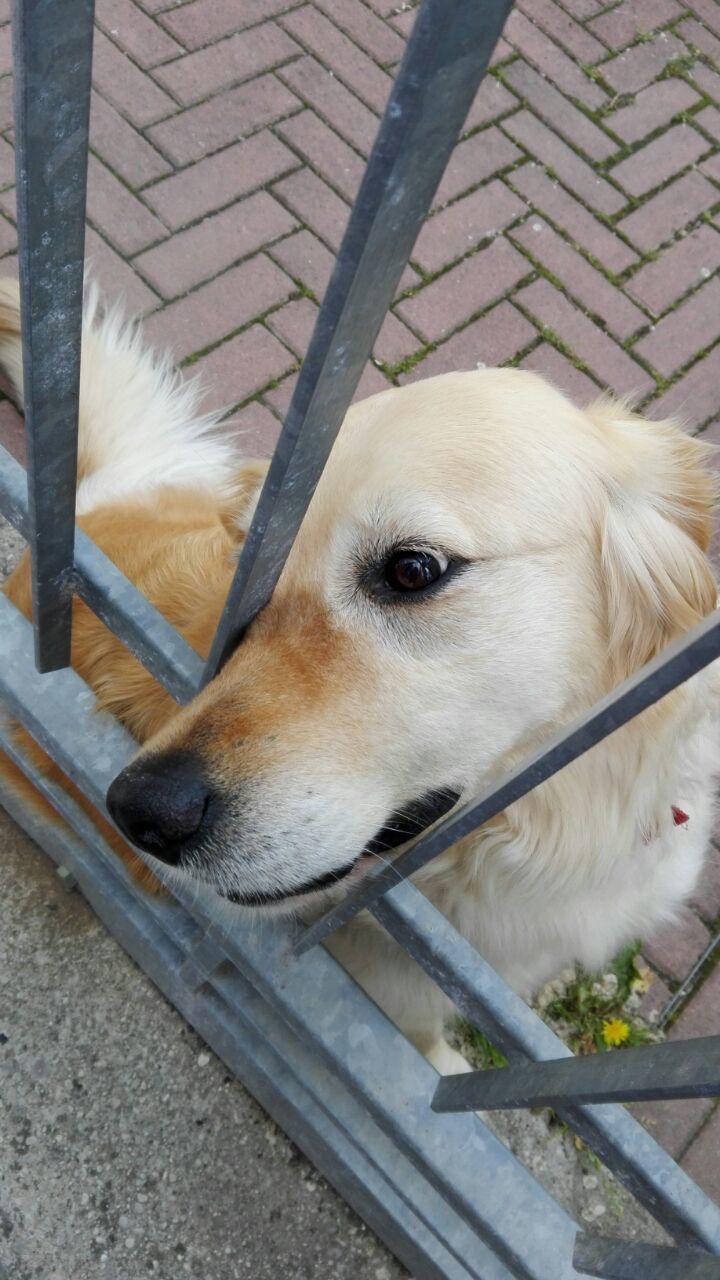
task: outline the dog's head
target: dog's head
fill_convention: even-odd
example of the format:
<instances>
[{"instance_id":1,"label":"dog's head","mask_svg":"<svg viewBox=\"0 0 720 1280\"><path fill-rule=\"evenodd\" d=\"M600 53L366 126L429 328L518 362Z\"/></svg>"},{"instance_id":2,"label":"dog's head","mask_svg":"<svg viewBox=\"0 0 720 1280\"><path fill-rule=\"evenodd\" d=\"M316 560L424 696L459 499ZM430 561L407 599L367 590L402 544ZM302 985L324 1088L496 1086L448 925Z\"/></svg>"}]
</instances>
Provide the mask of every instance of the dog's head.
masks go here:
<instances>
[{"instance_id":1,"label":"dog's head","mask_svg":"<svg viewBox=\"0 0 720 1280\"><path fill-rule=\"evenodd\" d=\"M610 401L583 412L534 374L510 370L488 370L436 378L374 397L350 411L271 602L216 679L150 742L110 788L109 808L131 841L244 905L303 906L313 894L344 891L373 855L382 855L480 786L715 607L715 584L704 554L709 539L713 484L702 464L702 446L671 425L646 422Z\"/></svg>"}]
</instances>

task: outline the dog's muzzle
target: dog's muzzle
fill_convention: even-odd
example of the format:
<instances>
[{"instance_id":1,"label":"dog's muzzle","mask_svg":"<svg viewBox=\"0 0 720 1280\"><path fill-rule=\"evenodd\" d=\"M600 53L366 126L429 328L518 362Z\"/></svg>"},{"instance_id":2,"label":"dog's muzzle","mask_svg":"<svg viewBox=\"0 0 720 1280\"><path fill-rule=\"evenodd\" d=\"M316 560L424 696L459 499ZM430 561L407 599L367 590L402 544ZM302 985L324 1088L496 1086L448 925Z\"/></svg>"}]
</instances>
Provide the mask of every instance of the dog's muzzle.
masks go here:
<instances>
[{"instance_id":1,"label":"dog's muzzle","mask_svg":"<svg viewBox=\"0 0 720 1280\"><path fill-rule=\"evenodd\" d=\"M235 904L254 907L272 905L332 888L345 879L366 859L369 867L377 858L389 853L421 833L452 809L458 801L460 793L447 787L424 794L403 809L394 812L355 858L341 867L288 890L278 890L265 893L247 893L232 892L222 895Z\"/></svg>"},{"instance_id":2,"label":"dog's muzzle","mask_svg":"<svg viewBox=\"0 0 720 1280\"><path fill-rule=\"evenodd\" d=\"M121 832L132 844L170 866L180 866L184 854L190 853L209 836L222 808L221 799L205 778L201 762L192 752L175 752L140 758L120 773L109 788L106 801L109 814ZM237 905L256 907L275 904L332 888L347 877L366 859L368 865L390 853L421 833L451 809L459 800L459 793L447 787L424 794L392 814L356 856L339 867L296 886L255 892L228 891L222 895Z\"/></svg>"}]
</instances>

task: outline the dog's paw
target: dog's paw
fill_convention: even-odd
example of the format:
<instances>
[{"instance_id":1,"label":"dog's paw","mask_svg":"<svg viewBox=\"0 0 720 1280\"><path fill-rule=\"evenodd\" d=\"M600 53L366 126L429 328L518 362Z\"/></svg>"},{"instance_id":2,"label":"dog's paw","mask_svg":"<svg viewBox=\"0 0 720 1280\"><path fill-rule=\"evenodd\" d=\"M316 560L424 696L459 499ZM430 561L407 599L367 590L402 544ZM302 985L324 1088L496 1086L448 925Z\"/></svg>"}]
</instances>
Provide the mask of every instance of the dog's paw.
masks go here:
<instances>
[{"instance_id":1,"label":"dog's paw","mask_svg":"<svg viewBox=\"0 0 720 1280\"><path fill-rule=\"evenodd\" d=\"M425 1056L432 1066L442 1075L451 1075L464 1073L472 1069L470 1065L463 1056L449 1045L445 1039L441 1038L434 1043L427 1051Z\"/></svg>"}]
</instances>

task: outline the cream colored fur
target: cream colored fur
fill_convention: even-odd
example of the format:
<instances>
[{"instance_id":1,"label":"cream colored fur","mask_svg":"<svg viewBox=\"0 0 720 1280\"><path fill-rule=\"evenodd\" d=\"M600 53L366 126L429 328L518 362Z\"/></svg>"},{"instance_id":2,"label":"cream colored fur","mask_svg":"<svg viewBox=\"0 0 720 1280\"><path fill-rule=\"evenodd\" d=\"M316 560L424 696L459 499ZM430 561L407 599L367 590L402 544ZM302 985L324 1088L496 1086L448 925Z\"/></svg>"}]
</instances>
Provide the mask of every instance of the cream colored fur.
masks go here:
<instances>
[{"instance_id":1,"label":"cream colored fur","mask_svg":"<svg viewBox=\"0 0 720 1280\"><path fill-rule=\"evenodd\" d=\"M232 491L237 452L215 429L223 413L200 412L201 388L197 379L183 379L167 358L145 346L140 329L126 319L118 306L103 310L96 285L89 284L85 299L80 395L78 516L160 485L187 485L227 496ZM0 362L13 382L19 404L23 405L22 362L17 333L18 286L14 280L0 280Z\"/></svg>"},{"instance_id":2,"label":"cream colored fur","mask_svg":"<svg viewBox=\"0 0 720 1280\"><path fill-rule=\"evenodd\" d=\"M713 491L700 446L671 423L648 423L608 399L582 412L535 374L491 369L437 378L375 396L351 409L271 604L216 681L151 740L144 752L197 749L228 802L221 826L199 863L185 869L225 891L288 888L285 909L315 915L347 887L292 901L292 887L354 859L391 812L428 790L451 785L468 799L714 607L715 587L706 556ZM716 671L710 668L420 872L415 883L515 988L526 996L568 963L601 967L624 942L668 924L696 886L712 825L714 784L720 767ZM238 459L197 414L197 398L114 312L99 320L95 296L90 295L82 371L80 506L85 513L140 496L150 505L167 484L216 494L220 508L238 488ZM444 1071L459 1065L441 1037L449 1002L371 920L361 917L331 940L331 948L385 1010ZM427 602L379 603L359 585L358 568L381 545L406 541L466 559L469 566ZM5 334L0 359L18 380L18 339ZM673 804L690 814L688 826L673 826Z\"/></svg>"}]
</instances>

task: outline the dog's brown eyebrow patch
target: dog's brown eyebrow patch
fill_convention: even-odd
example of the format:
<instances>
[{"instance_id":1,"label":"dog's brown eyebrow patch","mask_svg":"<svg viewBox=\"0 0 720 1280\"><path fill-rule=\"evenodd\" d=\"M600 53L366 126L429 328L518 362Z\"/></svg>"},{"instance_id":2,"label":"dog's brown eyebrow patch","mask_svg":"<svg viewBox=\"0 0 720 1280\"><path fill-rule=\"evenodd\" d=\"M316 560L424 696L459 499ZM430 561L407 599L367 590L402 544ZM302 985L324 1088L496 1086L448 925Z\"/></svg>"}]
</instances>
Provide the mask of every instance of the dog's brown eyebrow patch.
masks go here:
<instances>
[{"instance_id":1,"label":"dog's brown eyebrow patch","mask_svg":"<svg viewBox=\"0 0 720 1280\"><path fill-rule=\"evenodd\" d=\"M338 716L352 718L358 725L356 749L366 750L362 728L362 708L374 678L351 638L334 626L324 606L307 592L288 591L273 599L249 630L245 639L215 681L162 733L162 748L192 749L201 755L214 775L230 784L237 775L251 776L285 758L296 759L306 745L317 745L318 738L326 734L330 751Z\"/></svg>"},{"instance_id":2,"label":"dog's brown eyebrow patch","mask_svg":"<svg viewBox=\"0 0 720 1280\"><path fill-rule=\"evenodd\" d=\"M328 677L334 674L335 679L350 657L352 646L347 636L331 623L327 610L306 591L294 591L274 598L251 627L247 640L251 644L273 649L274 660L284 668L287 683L310 698L320 695L327 687Z\"/></svg>"}]
</instances>

